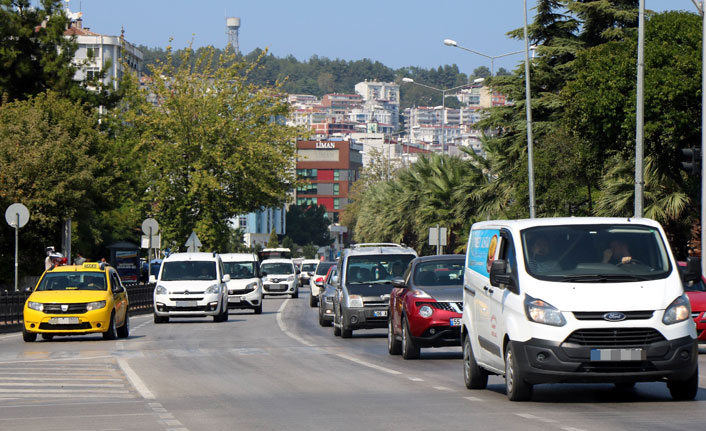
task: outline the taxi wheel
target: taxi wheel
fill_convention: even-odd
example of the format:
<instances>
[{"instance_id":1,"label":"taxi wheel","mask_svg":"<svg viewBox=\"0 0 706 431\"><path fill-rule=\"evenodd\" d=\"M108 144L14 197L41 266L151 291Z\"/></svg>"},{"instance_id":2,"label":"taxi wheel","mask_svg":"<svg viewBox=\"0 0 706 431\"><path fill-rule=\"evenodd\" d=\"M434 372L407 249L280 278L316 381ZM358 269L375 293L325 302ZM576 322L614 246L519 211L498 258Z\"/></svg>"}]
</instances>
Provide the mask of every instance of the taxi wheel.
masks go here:
<instances>
[{"instance_id":1,"label":"taxi wheel","mask_svg":"<svg viewBox=\"0 0 706 431\"><path fill-rule=\"evenodd\" d=\"M26 342L34 342L37 338L37 334L35 333L27 332L25 328L23 327L22 333L23 335L23 340Z\"/></svg>"},{"instance_id":2,"label":"taxi wheel","mask_svg":"<svg viewBox=\"0 0 706 431\"><path fill-rule=\"evenodd\" d=\"M114 311L111 315L109 323L107 330L103 333L103 338L106 340L113 340L117 339L118 336L117 331L115 327L115 316Z\"/></svg>"},{"instance_id":3,"label":"taxi wheel","mask_svg":"<svg viewBox=\"0 0 706 431\"><path fill-rule=\"evenodd\" d=\"M117 336L120 338L128 338L130 329L129 316L126 310L126 313L124 323L121 327L117 329Z\"/></svg>"},{"instance_id":4,"label":"taxi wheel","mask_svg":"<svg viewBox=\"0 0 706 431\"><path fill-rule=\"evenodd\" d=\"M42 337L42 339L49 341L53 339L54 335L52 334L46 334L46 333L41 335Z\"/></svg>"},{"instance_id":5,"label":"taxi wheel","mask_svg":"<svg viewBox=\"0 0 706 431\"><path fill-rule=\"evenodd\" d=\"M407 319L404 316L402 324L403 328L402 341L402 354L404 359L418 359L420 356L420 348L416 346L413 340L412 340Z\"/></svg>"}]
</instances>

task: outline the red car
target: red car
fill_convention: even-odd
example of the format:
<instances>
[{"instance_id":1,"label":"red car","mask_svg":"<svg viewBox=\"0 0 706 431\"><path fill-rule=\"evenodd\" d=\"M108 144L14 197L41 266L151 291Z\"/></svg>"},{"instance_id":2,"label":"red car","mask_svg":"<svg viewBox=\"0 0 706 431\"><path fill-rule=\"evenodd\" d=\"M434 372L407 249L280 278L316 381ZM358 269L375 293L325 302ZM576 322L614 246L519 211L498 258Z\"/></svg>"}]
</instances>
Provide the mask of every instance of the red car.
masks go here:
<instances>
[{"instance_id":1,"label":"red car","mask_svg":"<svg viewBox=\"0 0 706 431\"><path fill-rule=\"evenodd\" d=\"M403 280L393 281L394 287L390 296L388 327L388 350L391 355L402 354L404 359L415 359L419 357L421 347L461 346L460 331L463 303L463 276L465 255L441 255L416 258L410 262Z\"/></svg>"},{"instance_id":2,"label":"red car","mask_svg":"<svg viewBox=\"0 0 706 431\"><path fill-rule=\"evenodd\" d=\"M697 263L691 263L691 257L689 264L695 266L689 268L687 262L679 262L679 268L683 283L685 292L689 298L692 311L692 316L696 324L699 343L706 343L706 280L701 273L700 268L700 259L694 259Z\"/></svg>"}]
</instances>

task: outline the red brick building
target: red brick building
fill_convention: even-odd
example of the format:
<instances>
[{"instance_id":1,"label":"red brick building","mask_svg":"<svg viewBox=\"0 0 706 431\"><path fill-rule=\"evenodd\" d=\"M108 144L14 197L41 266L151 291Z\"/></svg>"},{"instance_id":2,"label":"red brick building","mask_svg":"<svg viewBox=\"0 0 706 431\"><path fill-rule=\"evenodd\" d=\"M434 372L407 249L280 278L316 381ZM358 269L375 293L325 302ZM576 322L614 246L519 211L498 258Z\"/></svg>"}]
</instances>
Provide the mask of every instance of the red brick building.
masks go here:
<instances>
[{"instance_id":1,"label":"red brick building","mask_svg":"<svg viewBox=\"0 0 706 431\"><path fill-rule=\"evenodd\" d=\"M362 166L362 146L350 140L331 138L332 139L297 141L297 179L307 183L297 187L295 195L295 204L300 205L323 205L330 220L334 223L338 222L340 213L348 203L348 198L350 187L359 177Z\"/></svg>"}]
</instances>

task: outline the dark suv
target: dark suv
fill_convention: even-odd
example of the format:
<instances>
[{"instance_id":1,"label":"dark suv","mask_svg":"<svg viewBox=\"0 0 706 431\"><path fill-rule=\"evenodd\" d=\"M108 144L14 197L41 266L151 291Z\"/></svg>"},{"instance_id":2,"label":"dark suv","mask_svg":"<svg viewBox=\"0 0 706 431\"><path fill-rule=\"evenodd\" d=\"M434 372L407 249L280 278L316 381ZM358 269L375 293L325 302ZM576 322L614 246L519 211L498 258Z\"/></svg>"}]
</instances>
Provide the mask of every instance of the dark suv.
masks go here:
<instances>
[{"instance_id":1,"label":"dark suv","mask_svg":"<svg viewBox=\"0 0 706 431\"><path fill-rule=\"evenodd\" d=\"M404 272L410 261L417 257L417 253L413 249L396 244L386 243L357 244L343 252L339 261L340 282L334 296L334 335L350 338L354 329L387 328L389 297L393 286L392 279L402 279Z\"/></svg>"}]
</instances>

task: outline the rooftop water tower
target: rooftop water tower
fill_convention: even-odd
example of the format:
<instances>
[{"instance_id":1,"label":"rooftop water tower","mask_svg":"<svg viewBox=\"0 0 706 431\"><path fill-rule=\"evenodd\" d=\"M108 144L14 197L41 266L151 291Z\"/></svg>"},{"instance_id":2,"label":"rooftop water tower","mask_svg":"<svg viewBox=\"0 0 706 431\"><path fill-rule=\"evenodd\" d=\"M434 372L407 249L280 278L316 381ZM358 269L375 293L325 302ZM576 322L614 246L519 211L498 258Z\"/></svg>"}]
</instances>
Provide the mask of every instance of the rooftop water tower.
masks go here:
<instances>
[{"instance_id":1,"label":"rooftop water tower","mask_svg":"<svg viewBox=\"0 0 706 431\"><path fill-rule=\"evenodd\" d=\"M240 25L240 18L236 17L230 17L226 19L227 32L228 38L228 42L232 47L235 53L239 53L239 44L238 37Z\"/></svg>"}]
</instances>

